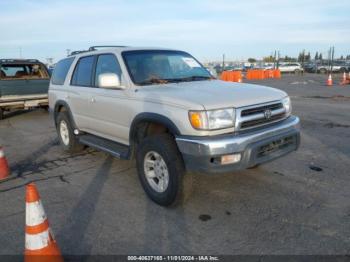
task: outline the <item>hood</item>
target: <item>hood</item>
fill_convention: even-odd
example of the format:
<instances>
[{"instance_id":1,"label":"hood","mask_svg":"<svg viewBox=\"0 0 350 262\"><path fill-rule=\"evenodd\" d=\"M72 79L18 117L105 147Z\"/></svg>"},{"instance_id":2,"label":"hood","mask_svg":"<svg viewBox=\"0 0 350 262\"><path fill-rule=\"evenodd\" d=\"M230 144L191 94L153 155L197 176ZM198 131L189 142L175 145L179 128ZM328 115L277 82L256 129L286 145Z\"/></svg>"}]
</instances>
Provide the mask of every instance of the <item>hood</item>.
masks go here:
<instances>
[{"instance_id":1,"label":"hood","mask_svg":"<svg viewBox=\"0 0 350 262\"><path fill-rule=\"evenodd\" d=\"M158 85L154 85L140 88L138 94L149 100L185 107L187 109L199 110L203 108L207 110L220 108L233 107L237 108L247 106L279 100L287 96L286 92L273 88L264 86L242 83L227 82L219 80L211 80L207 81L200 81L173 83Z\"/></svg>"}]
</instances>

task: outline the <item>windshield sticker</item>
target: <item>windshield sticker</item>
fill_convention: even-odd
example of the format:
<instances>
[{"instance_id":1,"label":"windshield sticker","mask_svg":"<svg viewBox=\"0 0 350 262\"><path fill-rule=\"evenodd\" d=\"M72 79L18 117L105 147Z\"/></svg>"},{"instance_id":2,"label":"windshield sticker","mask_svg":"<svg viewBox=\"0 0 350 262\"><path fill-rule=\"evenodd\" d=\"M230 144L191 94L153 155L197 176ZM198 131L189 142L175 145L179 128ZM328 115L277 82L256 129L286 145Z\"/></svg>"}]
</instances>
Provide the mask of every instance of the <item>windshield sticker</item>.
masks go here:
<instances>
[{"instance_id":1,"label":"windshield sticker","mask_svg":"<svg viewBox=\"0 0 350 262\"><path fill-rule=\"evenodd\" d=\"M192 58L188 57L184 57L182 58L185 63L192 68L199 67L201 67L199 63L195 60Z\"/></svg>"}]
</instances>

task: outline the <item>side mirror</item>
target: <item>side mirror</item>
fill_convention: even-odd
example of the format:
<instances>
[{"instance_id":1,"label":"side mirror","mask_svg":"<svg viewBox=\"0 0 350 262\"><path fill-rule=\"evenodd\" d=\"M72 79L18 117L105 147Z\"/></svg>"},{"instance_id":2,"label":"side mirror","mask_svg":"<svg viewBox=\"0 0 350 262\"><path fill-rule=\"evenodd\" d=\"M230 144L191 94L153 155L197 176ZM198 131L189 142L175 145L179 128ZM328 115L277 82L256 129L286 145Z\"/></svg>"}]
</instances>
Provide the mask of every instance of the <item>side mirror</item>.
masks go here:
<instances>
[{"instance_id":1,"label":"side mirror","mask_svg":"<svg viewBox=\"0 0 350 262\"><path fill-rule=\"evenodd\" d=\"M120 79L118 75L113 73L103 73L98 76L98 87L103 88L109 89L122 88L121 86Z\"/></svg>"}]
</instances>

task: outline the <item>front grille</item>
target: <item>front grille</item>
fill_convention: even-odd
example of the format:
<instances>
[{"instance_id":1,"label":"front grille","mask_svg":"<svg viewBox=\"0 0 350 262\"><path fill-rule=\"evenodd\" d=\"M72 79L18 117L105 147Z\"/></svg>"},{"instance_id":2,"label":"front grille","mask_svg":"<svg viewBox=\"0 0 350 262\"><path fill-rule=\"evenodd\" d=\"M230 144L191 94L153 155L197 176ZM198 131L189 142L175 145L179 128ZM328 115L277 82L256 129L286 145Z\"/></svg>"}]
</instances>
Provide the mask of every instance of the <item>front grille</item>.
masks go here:
<instances>
[{"instance_id":1,"label":"front grille","mask_svg":"<svg viewBox=\"0 0 350 262\"><path fill-rule=\"evenodd\" d=\"M285 113L280 113L282 114L278 114L273 116L272 115L270 119L261 118L261 119L254 120L243 122L241 125L241 129L248 128L249 128L260 125L265 124L276 121L283 118L285 115Z\"/></svg>"},{"instance_id":2,"label":"front grille","mask_svg":"<svg viewBox=\"0 0 350 262\"><path fill-rule=\"evenodd\" d=\"M259 113L264 113L264 111L268 109L272 111L273 110L275 110L283 108L283 104L281 103L277 103L275 104L267 105L254 108L246 109L241 112L241 115L242 117L252 115Z\"/></svg>"},{"instance_id":3,"label":"front grille","mask_svg":"<svg viewBox=\"0 0 350 262\"><path fill-rule=\"evenodd\" d=\"M285 119L287 115L286 114L283 104L280 102L271 102L273 103L249 107L238 109L237 130L242 130L249 129L257 127L268 124Z\"/></svg>"}]
</instances>

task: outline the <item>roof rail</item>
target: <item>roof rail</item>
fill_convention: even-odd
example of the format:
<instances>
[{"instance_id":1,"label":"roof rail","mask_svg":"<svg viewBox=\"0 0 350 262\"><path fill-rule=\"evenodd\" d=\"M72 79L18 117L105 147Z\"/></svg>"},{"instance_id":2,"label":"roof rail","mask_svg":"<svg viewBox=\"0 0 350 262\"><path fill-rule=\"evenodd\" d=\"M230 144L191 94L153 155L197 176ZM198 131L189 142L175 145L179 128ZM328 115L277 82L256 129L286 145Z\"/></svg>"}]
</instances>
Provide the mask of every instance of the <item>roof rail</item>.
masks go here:
<instances>
[{"instance_id":1,"label":"roof rail","mask_svg":"<svg viewBox=\"0 0 350 262\"><path fill-rule=\"evenodd\" d=\"M72 56L78 54L87 52L99 50L97 49L102 48L108 48L119 47L119 48L123 47L127 47L128 46L114 45L102 45L100 46L92 46L88 48L90 49L86 50L83 50L73 51L67 56Z\"/></svg>"},{"instance_id":2,"label":"roof rail","mask_svg":"<svg viewBox=\"0 0 350 262\"><path fill-rule=\"evenodd\" d=\"M98 49L99 48L106 48L121 47L125 47L127 46L115 45L102 45L100 46L91 46L88 51L94 51Z\"/></svg>"},{"instance_id":3,"label":"roof rail","mask_svg":"<svg viewBox=\"0 0 350 262\"><path fill-rule=\"evenodd\" d=\"M81 50L77 51L73 51L67 56L72 56L78 54L90 51L88 50Z\"/></svg>"}]
</instances>

